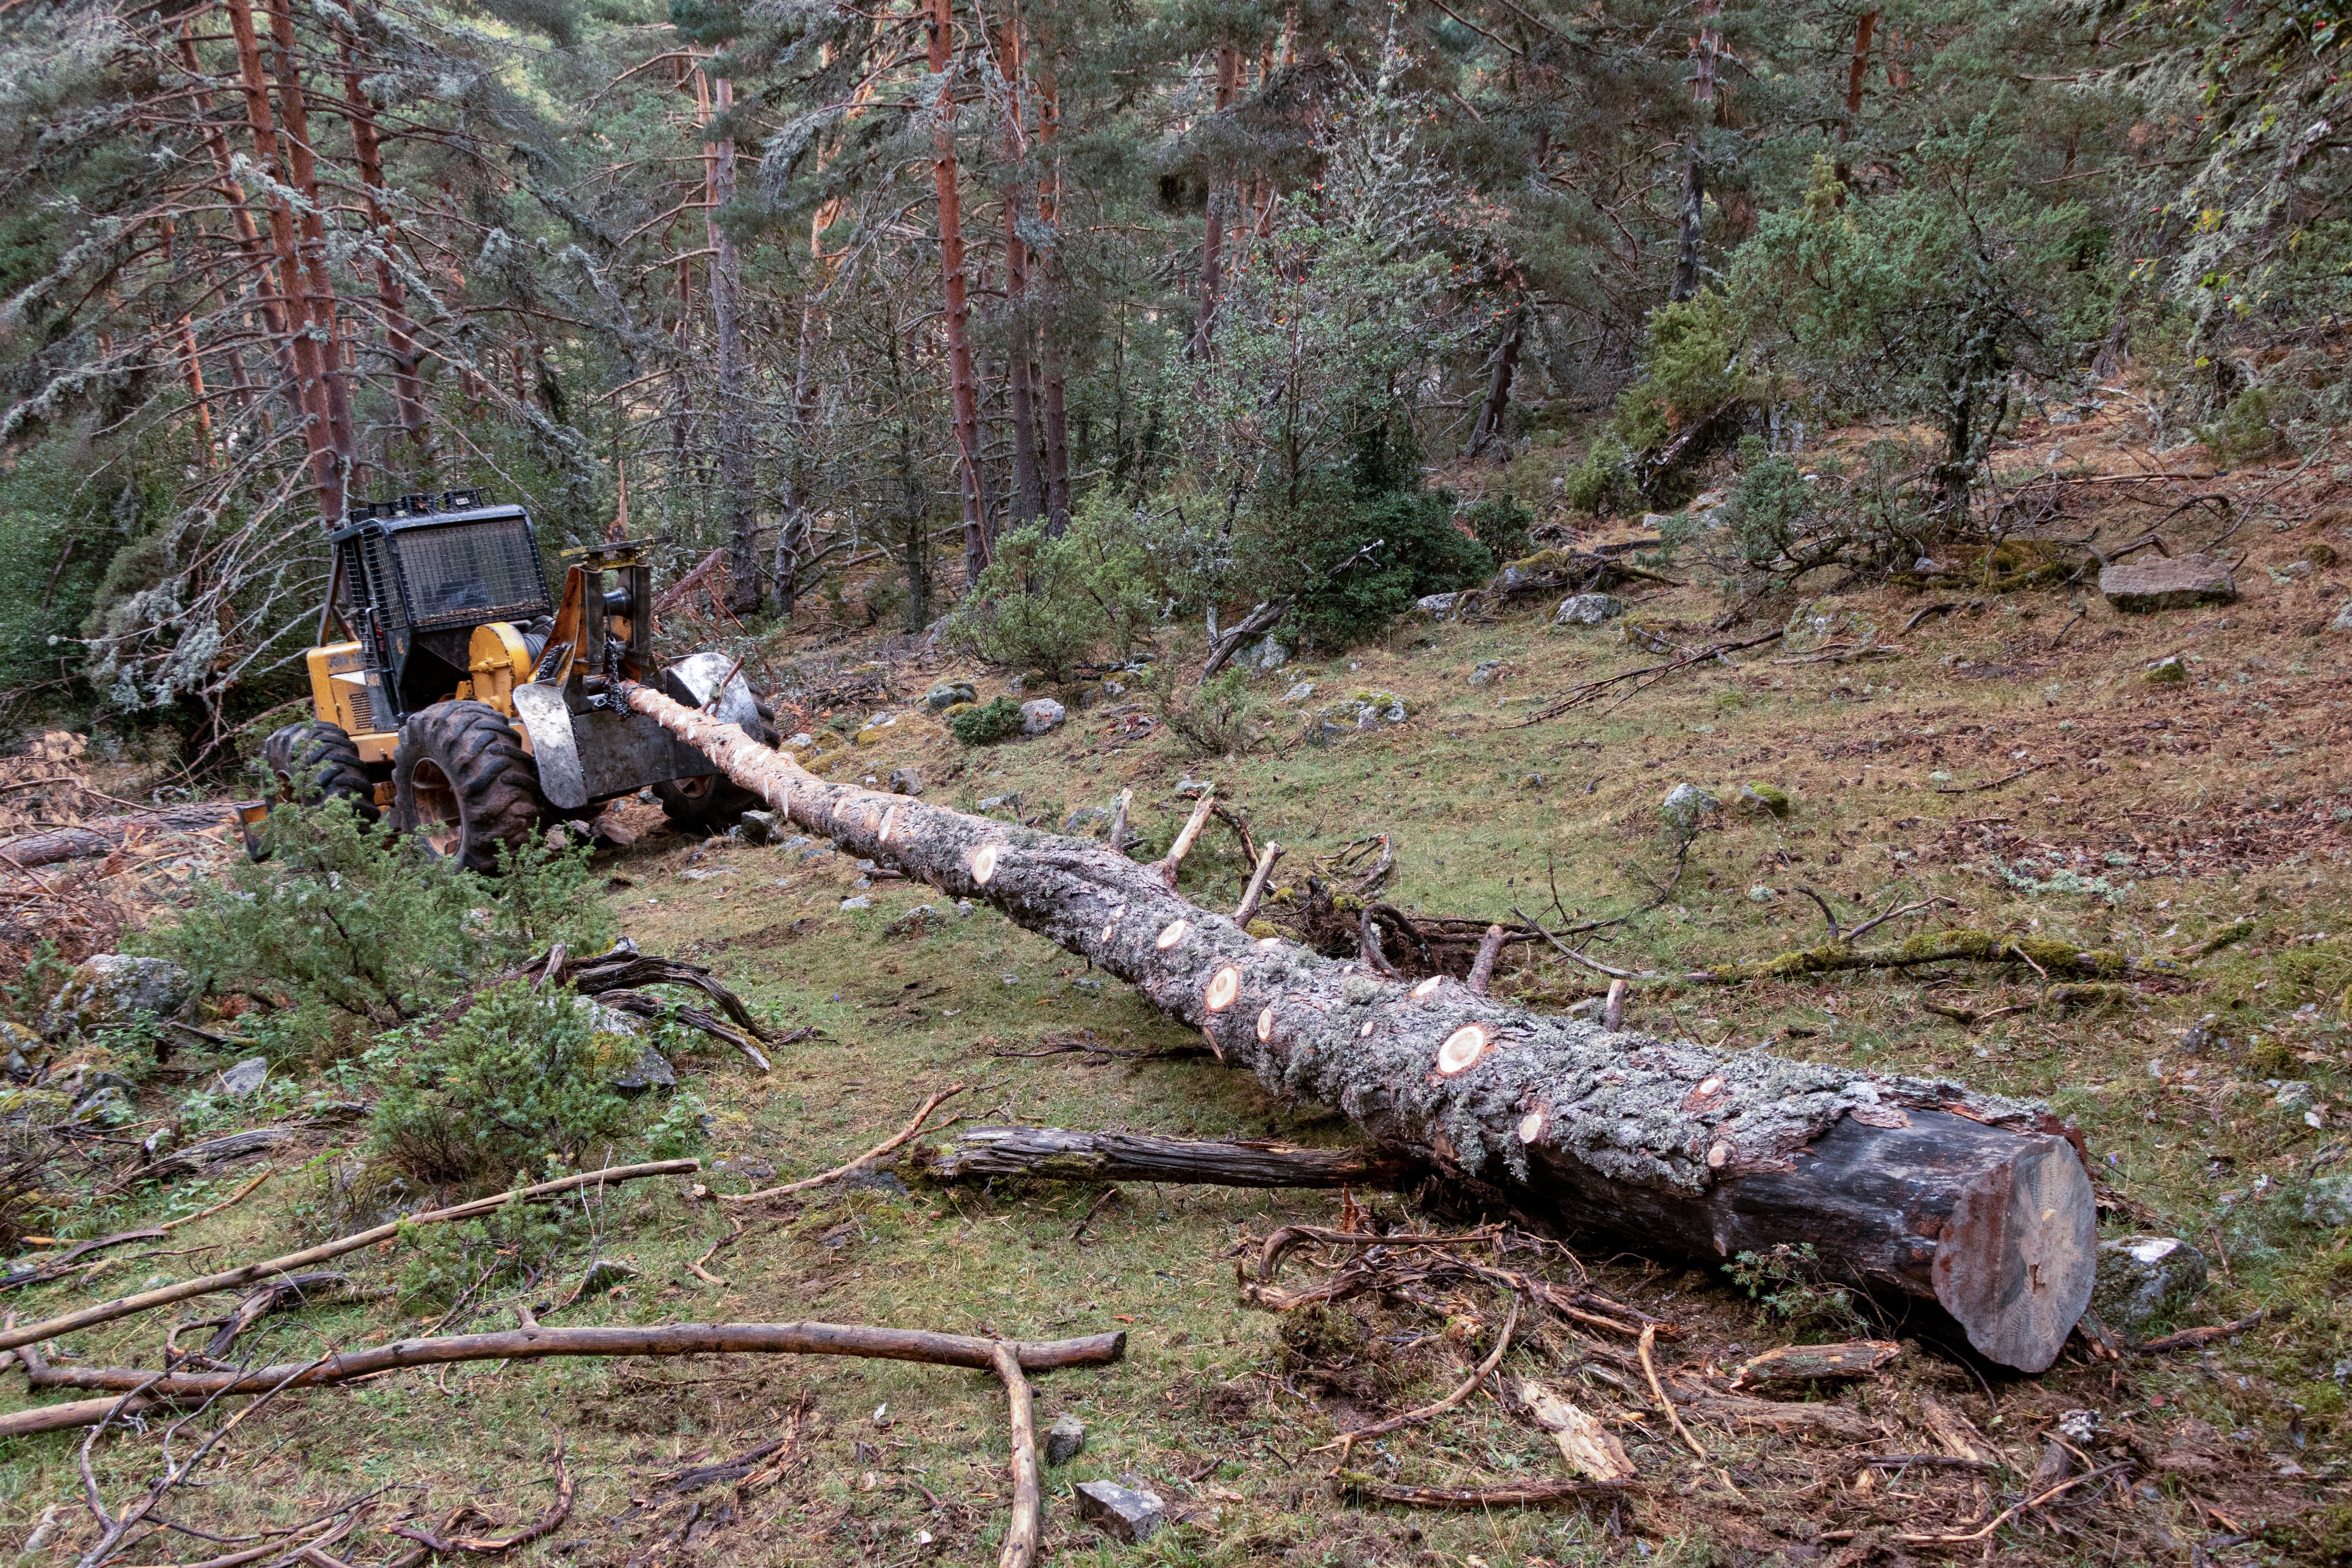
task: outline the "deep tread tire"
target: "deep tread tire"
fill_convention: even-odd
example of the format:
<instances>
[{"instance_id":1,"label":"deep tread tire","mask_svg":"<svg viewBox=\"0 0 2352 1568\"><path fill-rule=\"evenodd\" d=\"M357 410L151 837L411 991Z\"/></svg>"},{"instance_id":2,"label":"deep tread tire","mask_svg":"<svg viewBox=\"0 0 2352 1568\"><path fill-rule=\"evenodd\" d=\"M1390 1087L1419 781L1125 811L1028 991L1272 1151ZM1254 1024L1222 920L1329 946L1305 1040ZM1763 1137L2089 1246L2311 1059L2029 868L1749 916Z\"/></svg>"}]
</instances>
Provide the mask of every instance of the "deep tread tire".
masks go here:
<instances>
[{"instance_id":1,"label":"deep tread tire","mask_svg":"<svg viewBox=\"0 0 2352 1568\"><path fill-rule=\"evenodd\" d=\"M686 832L704 836L722 834L740 821L743 811L761 805L761 796L736 784L720 773L657 783L651 786L669 823ZM773 749L779 738L763 702L751 731L762 745Z\"/></svg>"},{"instance_id":2,"label":"deep tread tire","mask_svg":"<svg viewBox=\"0 0 2352 1568\"><path fill-rule=\"evenodd\" d=\"M484 702L461 700L434 704L410 716L401 731L394 762L394 826L417 838L430 853L456 859L470 870L490 873L498 868L499 846L520 850L548 811L538 786L535 768L509 719Z\"/></svg>"},{"instance_id":3,"label":"deep tread tire","mask_svg":"<svg viewBox=\"0 0 2352 1568\"><path fill-rule=\"evenodd\" d=\"M291 723L273 732L265 742L262 756L277 787L270 804L312 805L332 797L349 801L361 820L373 824L380 817L373 789L354 742L341 727L316 719Z\"/></svg>"}]
</instances>

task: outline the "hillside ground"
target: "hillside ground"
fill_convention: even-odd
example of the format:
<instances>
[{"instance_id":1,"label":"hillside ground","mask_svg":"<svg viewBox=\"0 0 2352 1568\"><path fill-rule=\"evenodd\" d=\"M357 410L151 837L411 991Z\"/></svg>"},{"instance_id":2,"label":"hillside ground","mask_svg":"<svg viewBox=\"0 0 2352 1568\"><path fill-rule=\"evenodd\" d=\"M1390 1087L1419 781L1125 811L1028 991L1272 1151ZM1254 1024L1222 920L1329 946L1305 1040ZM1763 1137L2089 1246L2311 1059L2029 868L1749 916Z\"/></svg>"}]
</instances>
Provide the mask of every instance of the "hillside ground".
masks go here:
<instances>
[{"instance_id":1,"label":"hillside ground","mask_svg":"<svg viewBox=\"0 0 2352 1568\"><path fill-rule=\"evenodd\" d=\"M2105 1358L2079 1341L2045 1377L2009 1375L1962 1356L1925 1314L1629 1248L1623 1238L1562 1232L1600 1288L1674 1324L1665 1368L1731 1367L1766 1344L1869 1331L1906 1346L1876 1378L1816 1389L1881 1436L1835 1439L1692 1419L1696 1458L1614 1360L1554 1322L1519 1342L1506 1376L1543 1378L1613 1425L1644 1481L1603 1504L1436 1513L1365 1500L1330 1480L1336 1432L1450 1392L1489 1343L1504 1302L1459 1289L1280 1317L1241 1301L1235 1251L1286 1223L1336 1223L1334 1196L1128 1184L944 1188L879 1174L766 1207L693 1274L730 1224L680 1181L624 1189L581 1215L563 1280L411 1321L378 1294L397 1260L360 1259L357 1299L265 1321L242 1349L278 1360L398 1335L511 1326L516 1300L559 1300L594 1255L626 1262L636 1278L555 1318L559 1322L824 1319L1035 1338L1127 1329L1122 1363L1041 1378L1038 1419L1081 1415L1087 1451L1046 1478L1049 1561L1225 1564L1853 1563L1940 1556L2050 1563L2341 1561L2352 1546L2346 1381L2352 1365L2352 1231L2305 1222L2305 1191L2352 1152L2346 990L2352 985L2352 634L2324 629L2352 591L2352 486L2316 465L2069 495L2066 533L2159 521L2177 552L2219 531L2182 494L2229 495L2239 603L2126 616L2085 584L1814 586L1832 630L1696 665L1549 719L1535 717L1582 682L1664 661L1622 627L1687 647L1762 635L1799 607L1789 595L1716 632L1730 604L1696 580L1639 595L1619 623L1556 628L1542 600L1473 621L1408 620L1378 644L1254 676L1255 742L1236 755L1192 755L1139 694L1062 689L1069 720L1044 737L962 748L920 700L941 679L1002 692L1009 676L881 633L811 632L757 648L754 664L826 747L828 776L918 772L928 799L1056 826L1130 789L1144 854L1164 848L1202 780L1288 851L1284 876L1376 833L1396 858L1382 897L1420 913L1546 921L1656 905L1591 949L1617 968L1675 971L1818 943L1821 895L1846 926L1898 905L1946 900L1876 937L1947 925L2044 935L2145 956L2215 952L2084 1006L2060 1005L2029 970L1954 966L1739 985L1635 984L1629 1027L2042 1097L2082 1128L2098 1179L2104 1233L2180 1236L2210 1260L2206 1289L2142 1333L2264 1317L2199 1351ZM351 1563L398 1555L382 1525L469 1501L507 1521L548 1505L559 1436L579 1489L569 1522L514 1562L810 1564L992 1561L1008 1496L1001 1391L984 1375L908 1364L734 1358L452 1367L281 1400L244 1426L176 1515L220 1538L303 1518L357 1490L389 1489ZM1129 991L983 909L908 931L901 918L937 895L800 846L684 838L631 805L638 841L597 861L623 931L645 951L707 962L778 1025L817 1032L775 1050L772 1074L716 1053L685 1066L714 1113L708 1184L735 1191L832 1168L898 1129L927 1093L959 1084L971 1120L1345 1143L1347 1122L1222 1070ZM254 1195L146 1254L9 1303L26 1315L279 1250L287 1237L342 1230L331 1132ZM1560 1473L1558 1451L1488 1386L1434 1422L1370 1443L1348 1463L1391 1481L1465 1488ZM20 1540L52 1517L37 1562L91 1544L72 1434L0 1448L0 1509ZM1906 1544L1902 1531L1967 1531L2018 1495L2063 1411L2096 1411L2095 1459L2135 1467L1962 1546ZM1112 1544L1074 1514L1073 1480L1138 1476L1171 1501L1178 1521L1141 1548ZM1698 837L1677 882L1656 807L1675 784L1786 791L1788 818L1721 812ZM1564 1007L1606 982L1531 945L1512 948L1498 989ZM1855 1468L1863 1455L1939 1452L1932 1411L1959 1415L2007 1468ZM1394 693L1410 717L1324 746L1304 742L1304 712L1361 690ZM93 1211L87 1234L196 1209L236 1190L251 1167ZM781 1470L740 1491L664 1492L662 1479L782 1437ZM1246 871L1231 836L1213 824L1182 875L1198 902L1231 908ZM152 1364L163 1323L134 1318L68 1340L92 1363ZM93 1473L118 1500L155 1471L153 1442L101 1446ZM1460 1224L1438 1195L1353 1194L1377 1216ZM187 1085L157 1079L141 1113L164 1115ZM2178 654L2186 679L2151 681L2150 666ZM189 1534L183 1562L234 1550Z\"/></svg>"}]
</instances>

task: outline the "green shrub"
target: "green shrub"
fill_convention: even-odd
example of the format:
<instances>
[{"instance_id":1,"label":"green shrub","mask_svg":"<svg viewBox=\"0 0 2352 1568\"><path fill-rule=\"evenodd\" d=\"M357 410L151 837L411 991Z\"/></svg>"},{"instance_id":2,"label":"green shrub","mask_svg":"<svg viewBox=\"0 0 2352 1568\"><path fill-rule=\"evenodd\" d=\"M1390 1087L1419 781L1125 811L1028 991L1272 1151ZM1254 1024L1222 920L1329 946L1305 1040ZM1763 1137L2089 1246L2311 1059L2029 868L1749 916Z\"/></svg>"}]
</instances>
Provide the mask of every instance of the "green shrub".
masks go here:
<instances>
[{"instance_id":1,"label":"green shrub","mask_svg":"<svg viewBox=\"0 0 2352 1568\"><path fill-rule=\"evenodd\" d=\"M1287 624L1304 639L1319 647L1341 647L1377 635L1423 596L1473 585L1493 574L1494 557L1453 522L1454 500L1448 492L1421 489L1366 490L1339 473L1326 472L1304 486L1295 505L1260 512L1257 549L1273 557L1254 575L1260 582L1288 581L1300 586Z\"/></svg>"},{"instance_id":2,"label":"green shrub","mask_svg":"<svg viewBox=\"0 0 2352 1568\"><path fill-rule=\"evenodd\" d=\"M2285 427L2293 399L2285 390L2270 386L2250 386L2236 394L2214 422L2197 428L2198 437L2217 461L2226 464L2251 462L2270 456L2286 445Z\"/></svg>"},{"instance_id":3,"label":"green shrub","mask_svg":"<svg viewBox=\"0 0 2352 1568\"><path fill-rule=\"evenodd\" d=\"M1770 567L1793 553L1813 509L1812 487L1806 484L1800 466L1787 457L1769 454L1762 440L1751 436L1742 439L1739 451L1744 469L1727 499L1727 520L1743 560L1751 566Z\"/></svg>"},{"instance_id":4,"label":"green shrub","mask_svg":"<svg viewBox=\"0 0 2352 1568\"><path fill-rule=\"evenodd\" d=\"M202 986L288 994L297 1003L290 1017L281 1013L265 1042L275 1055L298 1056L322 1045L341 1018L380 1028L418 1016L461 994L475 975L501 970L560 940L574 952L596 952L608 942L613 923L583 848L553 852L535 840L504 858L501 877L481 878L362 823L343 802L331 801L315 808L273 810L268 830L273 857L196 883L194 904L179 921L145 943L184 966Z\"/></svg>"},{"instance_id":5,"label":"green shrub","mask_svg":"<svg viewBox=\"0 0 2352 1568\"><path fill-rule=\"evenodd\" d=\"M1153 617L1143 551L1134 541L1129 519L1097 505L1082 510L1058 539L1036 524L1009 531L997 541L993 559L977 585L949 619L948 637L953 645L993 662L1042 670L1057 681L1108 647L1128 652L1143 640Z\"/></svg>"},{"instance_id":6,"label":"green shrub","mask_svg":"<svg viewBox=\"0 0 2352 1568\"><path fill-rule=\"evenodd\" d=\"M1565 472L1562 497L1571 510L1602 518L1619 510L1639 493L1631 457L1622 441L1605 434L1595 440L1580 464Z\"/></svg>"},{"instance_id":7,"label":"green shrub","mask_svg":"<svg viewBox=\"0 0 2352 1568\"><path fill-rule=\"evenodd\" d=\"M1020 706L1008 697L1001 695L983 705L964 704L950 710L946 716L949 728L958 742L967 746L989 745L1021 732L1023 720Z\"/></svg>"},{"instance_id":8,"label":"green shrub","mask_svg":"<svg viewBox=\"0 0 2352 1568\"><path fill-rule=\"evenodd\" d=\"M1748 379L1738 370L1739 331L1727 300L1711 289L1689 300L1661 304L1648 318L1642 377L1620 395L1612 432L1627 447L1637 451L1659 448L1680 431L1748 393Z\"/></svg>"},{"instance_id":9,"label":"green shrub","mask_svg":"<svg viewBox=\"0 0 2352 1568\"><path fill-rule=\"evenodd\" d=\"M1246 750L1252 732L1250 721L1256 706L1255 694L1243 671L1229 668L1198 686L1170 668L1171 660L1153 667L1151 685L1164 725L1195 754L1204 756L1236 755Z\"/></svg>"},{"instance_id":10,"label":"green shrub","mask_svg":"<svg viewBox=\"0 0 2352 1568\"><path fill-rule=\"evenodd\" d=\"M1533 552L1530 532L1535 518L1515 499L1507 495L1479 501L1462 513L1477 542L1497 563L1520 559Z\"/></svg>"},{"instance_id":11,"label":"green shrub","mask_svg":"<svg viewBox=\"0 0 2352 1568\"><path fill-rule=\"evenodd\" d=\"M637 1120L635 1105L611 1087L611 1079L644 1047L636 1038L596 1032L596 1009L570 992L534 993L529 981L517 979L484 991L455 1023L436 1031L429 1026L384 1032L370 1047L362 1062L380 1090L372 1119L373 1151L404 1172L429 1183L463 1183L585 1162L630 1131Z\"/></svg>"}]
</instances>

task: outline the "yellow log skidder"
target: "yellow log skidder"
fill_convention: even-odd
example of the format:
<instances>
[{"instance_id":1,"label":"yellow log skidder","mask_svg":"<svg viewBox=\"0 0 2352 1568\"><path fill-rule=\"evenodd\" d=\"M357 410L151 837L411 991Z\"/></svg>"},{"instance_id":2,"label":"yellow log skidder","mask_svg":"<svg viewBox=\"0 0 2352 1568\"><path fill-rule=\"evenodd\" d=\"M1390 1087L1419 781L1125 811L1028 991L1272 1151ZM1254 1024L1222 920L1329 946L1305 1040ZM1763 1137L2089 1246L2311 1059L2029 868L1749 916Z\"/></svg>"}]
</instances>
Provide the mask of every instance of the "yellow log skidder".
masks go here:
<instances>
[{"instance_id":1,"label":"yellow log skidder","mask_svg":"<svg viewBox=\"0 0 2352 1568\"><path fill-rule=\"evenodd\" d=\"M478 489L359 504L330 538L334 558L317 645L307 653L314 716L276 731L263 748L278 805L345 797L360 812L476 870L495 869L499 846L516 847L549 820L592 818L603 803L651 785L671 821L695 831L722 831L757 799L717 773L709 761L621 702L621 682L640 681L774 743L766 709L726 655L706 650L652 672L653 584L642 542L605 544L573 552L559 598L551 602L536 534L522 506L488 503Z\"/></svg>"}]
</instances>

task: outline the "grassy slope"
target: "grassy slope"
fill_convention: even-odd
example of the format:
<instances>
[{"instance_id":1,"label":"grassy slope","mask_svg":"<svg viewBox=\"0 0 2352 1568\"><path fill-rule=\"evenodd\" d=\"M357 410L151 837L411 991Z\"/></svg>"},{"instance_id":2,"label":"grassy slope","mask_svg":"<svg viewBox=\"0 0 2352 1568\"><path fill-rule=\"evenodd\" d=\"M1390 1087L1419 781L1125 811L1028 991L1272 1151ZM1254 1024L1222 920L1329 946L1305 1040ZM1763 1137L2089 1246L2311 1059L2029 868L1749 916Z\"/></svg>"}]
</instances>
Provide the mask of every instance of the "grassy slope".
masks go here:
<instances>
[{"instance_id":1,"label":"grassy slope","mask_svg":"<svg viewBox=\"0 0 2352 1568\"><path fill-rule=\"evenodd\" d=\"M1819 937L1808 884L1850 912L1942 894L1954 922L2161 953L2249 916L2257 934L2126 1009L2069 1016L2025 1010L1970 1031L1921 1010L1922 994L1982 1009L2034 999L2031 974L1957 972L1935 990L1899 974L1717 991L1637 989L1631 1025L2043 1095L2082 1123L2118 1207L2110 1226L2188 1235L2216 1257L2215 1282L2183 1317L2210 1322L2269 1305L2283 1320L2214 1352L1996 1383L1926 1354L1848 1398L1915 1446L1921 1397L1959 1407L2027 1465L2052 1415L2087 1404L2163 1462L2145 1498L2108 1502L2004 1549L2033 1559L2187 1557L2189 1543L2341 1497L2344 1238L2295 1217L2307 1171L2341 1150L2352 790L2345 757L2347 640L2305 634L2343 595L2265 574L2319 536L2258 517L2240 606L2125 619L2097 602L2053 650L2071 609L2058 592L2010 595L1894 636L1920 600L1891 589L1843 599L1905 651L1885 661L1702 668L1616 707L1514 730L1515 718L1580 679L1654 659L1597 630L1551 631L1530 610L1488 625L1402 628L1385 645L1264 678L1273 743L1239 759L1185 759L1164 739L1115 748L1096 709L1050 737L970 754L914 716L856 754L865 769L919 765L936 800L1015 791L1049 821L1134 786L1140 826L1163 845L1185 808L1171 789L1188 773L1212 777L1297 857L1381 830L1396 836L1395 902L1486 918L1550 902L1612 913L1648 899L1638 877L1663 869L1652 812L1673 783L1781 784L1797 803L1787 824L1730 818L1701 838L1676 896L1605 951L1631 967L1763 956ZM556 1321L833 1318L1036 1337L1129 1326L1128 1362L1041 1383L1040 1424L1068 1409L1090 1422L1088 1453L1049 1479L1048 1537L1058 1561L1346 1563L1601 1561L1647 1544L1653 1561L1724 1561L1833 1532L1969 1518L1973 1483L1951 1475L1806 1493L1822 1455L1794 1440L1701 1428L1717 1466L1697 1468L1638 1402L1577 1374L1572 1342L1555 1331L1511 1362L1613 1415L1653 1487L1615 1511L1433 1515L1339 1504L1303 1450L1361 1414L1419 1403L1461 1377L1454 1342L1372 1349L1336 1377L1284 1360L1272 1317L1238 1305L1225 1250L1242 1236L1333 1214L1329 1198L1129 1186L1072 1239L1097 1188L908 1194L887 1185L819 1194L755 1219L702 1283L681 1267L725 1233L725 1221L666 1185L615 1196L598 1217L602 1250L644 1270L635 1286ZM982 1560L1002 1522L1002 1398L981 1374L908 1366L740 1363L471 1368L292 1401L248 1424L190 1521L292 1519L361 1486L399 1484L383 1516L473 1500L509 1518L544 1504L552 1434L567 1434L583 1489L573 1524L524 1557L622 1562L672 1532L657 1557L784 1564ZM1076 1030L1126 1049L1186 1043L1125 991L984 910L921 938L883 934L929 890L885 881L852 913L845 862L654 833L611 865L622 925L646 950L704 957L773 1016L825 1033L779 1051L772 1078L714 1055L698 1065L726 1187L829 1167L894 1131L926 1090L961 1081L971 1114L1081 1126L1342 1141L1346 1124L1202 1062L992 1056ZM316 1172L286 1178L174 1242L211 1252L140 1261L15 1303L37 1311L277 1247L322 1188ZM1444 1484L1555 1470L1547 1442L1484 1394L1438 1426L1381 1443L1403 1479ZM1622 1258L1598 1268L1607 1284L1691 1326L1675 1356L1726 1361L1778 1337L1719 1273ZM727 1521L713 1492L690 1529L687 1500L609 1526L656 1474L789 1429L800 1461ZM1192 1500L1189 1522L1139 1551L1100 1545L1061 1498L1068 1480L1129 1471ZM1377 686L1406 698L1411 722L1324 750L1289 745L1277 696L1303 678L1327 695ZM429 1328L379 1300L272 1321L247 1342L272 1356ZM77 1508L72 1438L20 1441L0 1461L8 1518L26 1529L51 1502ZM2119 895L2021 891L1994 868L2054 851ZM1213 826L1185 878L1202 902L1230 905L1244 870ZM163 1325L149 1321L81 1336L91 1360L150 1360ZM1702 627L1718 606L1695 588L1642 604L1639 614ZM100 1457L115 1495L152 1470L152 1445L120 1444ZM1556 961L1514 973L1510 984L1562 1000L1591 987ZM2325 1127L2272 1105L2269 1079L2313 1081ZM1363 1309L1396 1344L1439 1326L1427 1313ZM2184 1056L2179 1032L2211 1011L2231 1048ZM2144 682L2151 658L2189 653L2186 687ZM2051 765L1993 790L1944 794L2037 763ZM1510 660L1500 685L1468 686L1473 666ZM1491 1325L1499 1303L1461 1299L1453 1311ZM949 668L898 673L902 696Z\"/></svg>"}]
</instances>

